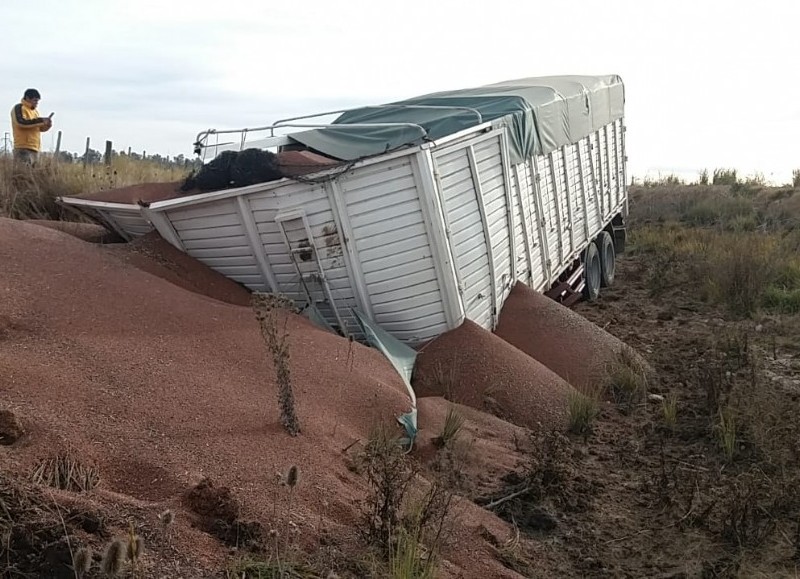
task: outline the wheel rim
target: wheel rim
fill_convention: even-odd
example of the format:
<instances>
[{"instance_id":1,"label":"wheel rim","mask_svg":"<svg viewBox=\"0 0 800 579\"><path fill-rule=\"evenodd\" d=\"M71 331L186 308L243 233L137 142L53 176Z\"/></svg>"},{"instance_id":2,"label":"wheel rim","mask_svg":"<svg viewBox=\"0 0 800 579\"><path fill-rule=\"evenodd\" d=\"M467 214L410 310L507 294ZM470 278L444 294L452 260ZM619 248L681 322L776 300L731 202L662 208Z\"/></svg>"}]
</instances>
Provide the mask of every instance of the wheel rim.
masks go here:
<instances>
[{"instance_id":1,"label":"wheel rim","mask_svg":"<svg viewBox=\"0 0 800 579\"><path fill-rule=\"evenodd\" d=\"M595 256L596 258L591 260L589 266L589 280L590 286L594 293L598 291L600 286L601 278L601 266L599 257Z\"/></svg>"},{"instance_id":2,"label":"wheel rim","mask_svg":"<svg viewBox=\"0 0 800 579\"><path fill-rule=\"evenodd\" d=\"M604 267L606 274L609 279L613 278L615 271L615 258L613 245L609 241L606 245L606 249L604 253Z\"/></svg>"}]
</instances>

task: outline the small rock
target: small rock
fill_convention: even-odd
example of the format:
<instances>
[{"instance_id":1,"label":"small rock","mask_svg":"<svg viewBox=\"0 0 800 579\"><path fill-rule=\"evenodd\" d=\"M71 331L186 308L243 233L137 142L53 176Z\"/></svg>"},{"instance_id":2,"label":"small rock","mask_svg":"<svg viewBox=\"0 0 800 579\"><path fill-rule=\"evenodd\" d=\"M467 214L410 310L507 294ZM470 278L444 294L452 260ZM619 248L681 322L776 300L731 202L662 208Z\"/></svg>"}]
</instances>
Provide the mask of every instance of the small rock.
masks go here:
<instances>
[{"instance_id":1,"label":"small rock","mask_svg":"<svg viewBox=\"0 0 800 579\"><path fill-rule=\"evenodd\" d=\"M755 331L757 332L761 332L763 330L763 326L762 324L758 324L757 326L756 324Z\"/></svg>"},{"instance_id":2,"label":"small rock","mask_svg":"<svg viewBox=\"0 0 800 579\"><path fill-rule=\"evenodd\" d=\"M657 394L649 394L648 397L649 401L660 402L664 401L664 396Z\"/></svg>"}]
</instances>

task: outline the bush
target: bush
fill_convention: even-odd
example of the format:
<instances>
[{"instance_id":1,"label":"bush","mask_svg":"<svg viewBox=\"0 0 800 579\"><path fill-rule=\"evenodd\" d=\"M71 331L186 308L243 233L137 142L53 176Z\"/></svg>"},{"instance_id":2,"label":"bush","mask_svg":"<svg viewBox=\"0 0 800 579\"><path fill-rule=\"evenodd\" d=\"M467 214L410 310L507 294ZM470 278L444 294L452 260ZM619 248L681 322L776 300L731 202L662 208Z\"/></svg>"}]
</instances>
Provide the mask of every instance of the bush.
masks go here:
<instances>
[{"instance_id":1,"label":"bush","mask_svg":"<svg viewBox=\"0 0 800 579\"><path fill-rule=\"evenodd\" d=\"M763 298L763 304L765 308L779 313L792 314L800 313L800 289L793 289L789 290L773 286L769 286L766 291Z\"/></svg>"},{"instance_id":2,"label":"bush","mask_svg":"<svg viewBox=\"0 0 800 579\"><path fill-rule=\"evenodd\" d=\"M727 185L729 186L734 185L738 182L736 169L725 169L719 168L714 170L712 182L713 185Z\"/></svg>"},{"instance_id":3,"label":"bush","mask_svg":"<svg viewBox=\"0 0 800 579\"><path fill-rule=\"evenodd\" d=\"M180 180L187 173L185 169L174 166L166 166L154 161L135 160L126 156L115 156L110 166L100 165L87 165L57 162L48 157L42 157L35 167L22 166L14 163L11 159L0 159L0 215L18 219L51 219L60 220L74 218L74 214L55 203L58 196L70 196L147 182L168 182Z\"/></svg>"},{"instance_id":4,"label":"bush","mask_svg":"<svg viewBox=\"0 0 800 579\"><path fill-rule=\"evenodd\" d=\"M730 235L720 239L710 254L706 263L699 266L706 270L708 295L713 299L725 303L733 313L746 316L752 315L760 304L764 294L774 278L775 268L782 258L771 239L749 235Z\"/></svg>"}]
</instances>

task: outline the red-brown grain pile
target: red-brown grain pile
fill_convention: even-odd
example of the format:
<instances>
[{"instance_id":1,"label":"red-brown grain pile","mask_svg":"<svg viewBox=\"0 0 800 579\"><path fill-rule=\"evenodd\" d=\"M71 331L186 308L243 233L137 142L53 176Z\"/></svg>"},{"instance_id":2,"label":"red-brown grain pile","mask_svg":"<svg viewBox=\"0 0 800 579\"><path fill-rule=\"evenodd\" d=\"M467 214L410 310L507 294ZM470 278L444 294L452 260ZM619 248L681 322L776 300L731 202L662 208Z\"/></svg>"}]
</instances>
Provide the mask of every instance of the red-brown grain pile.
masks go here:
<instances>
[{"instance_id":1,"label":"red-brown grain pile","mask_svg":"<svg viewBox=\"0 0 800 579\"><path fill-rule=\"evenodd\" d=\"M533 358L468 319L459 327L440 336L426 346L420 354L415 368L414 385L418 396L443 396L455 402L490 413L518 425L535 429L561 428L566 418L571 386Z\"/></svg>"},{"instance_id":2,"label":"red-brown grain pile","mask_svg":"<svg viewBox=\"0 0 800 579\"><path fill-rule=\"evenodd\" d=\"M408 410L409 401L402 380L379 352L320 330L301 317L287 315L279 321L289 333L292 378L302 434L291 438L280 428L274 374L252 309L220 301L185 289L131 265L104 248L34 224L0 219L0 400L21 419L25 435L11 446L0 447L0 470L28 477L39 461L68 446L85 462L98 466L101 485L86 499L124 504L151 519L167 507L178 513L173 548L208 568L219 568L228 551L189 523L193 515L185 510L182 496L206 477L231 490L247 519L259 521L266 529L274 524L275 474L297 464L302 472L290 516L298 526L303 545L318 535L320 522L339 538L352 537L365 487L363 479L348 469L342 449L362 441L380 420L396 425L395 417ZM487 576L516 577L493 558L480 534L485 527L498 536L509 536L508 526L467 501L456 534L458 540L445 556L454 564L445 575L456 576L461 568ZM497 440L495 447L513 448L511 440ZM447 410L434 408L426 410L426 418Z\"/></svg>"},{"instance_id":3,"label":"red-brown grain pile","mask_svg":"<svg viewBox=\"0 0 800 579\"><path fill-rule=\"evenodd\" d=\"M606 382L609 369L618 362L618 355L625 346L621 341L575 312L536 292L524 284L518 283L512 290L503 307L496 330L498 336L543 364L578 389L584 391L594 391Z\"/></svg>"}]
</instances>

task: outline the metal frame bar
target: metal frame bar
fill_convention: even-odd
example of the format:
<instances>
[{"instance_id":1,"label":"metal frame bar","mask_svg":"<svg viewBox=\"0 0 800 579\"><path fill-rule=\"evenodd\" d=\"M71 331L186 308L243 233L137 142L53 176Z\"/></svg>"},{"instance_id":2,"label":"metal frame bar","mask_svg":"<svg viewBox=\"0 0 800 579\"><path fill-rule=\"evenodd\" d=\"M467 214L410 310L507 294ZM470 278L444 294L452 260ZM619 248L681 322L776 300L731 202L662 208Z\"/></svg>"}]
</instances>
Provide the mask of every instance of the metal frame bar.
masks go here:
<instances>
[{"instance_id":1,"label":"metal frame bar","mask_svg":"<svg viewBox=\"0 0 800 579\"><path fill-rule=\"evenodd\" d=\"M570 234L570 251L573 252L576 246L574 228L574 214L572 204L572 193L569 181L569 168L566 151L567 145L561 146L561 149L566 199L568 218L568 227Z\"/></svg>"},{"instance_id":2,"label":"metal frame bar","mask_svg":"<svg viewBox=\"0 0 800 579\"><path fill-rule=\"evenodd\" d=\"M285 122L280 125L268 125L259 127L238 129L225 129L223 130L211 129L198 133L195 142L195 147L207 147L203 143L205 139L213 135L217 136L227 134L240 134L240 149L244 147L247 134L252 132L265 131L269 130L271 132L270 136L275 138L274 129L279 128L310 128L315 129L334 128L338 129L359 128L390 127L394 127L413 128L419 130L423 139L427 139L428 135L427 131L420 125L415 123L407 122L334 124L318 123L291 123ZM219 148L219 142L214 147Z\"/></svg>"},{"instance_id":3,"label":"metal frame bar","mask_svg":"<svg viewBox=\"0 0 800 579\"><path fill-rule=\"evenodd\" d=\"M611 165L610 144L608 136L608 124L603 127L604 142L603 153L605 164L605 176L607 180L608 208L608 212L606 218L610 217L611 212L611 208L614 204L612 189L612 177L611 179L612 172Z\"/></svg>"},{"instance_id":4,"label":"metal frame bar","mask_svg":"<svg viewBox=\"0 0 800 579\"><path fill-rule=\"evenodd\" d=\"M625 208L625 217L627 218L629 210L629 197L627 193L628 189L627 166L626 139L627 128L622 117L619 121L621 128L621 139L622 159L623 189Z\"/></svg>"},{"instance_id":5,"label":"metal frame bar","mask_svg":"<svg viewBox=\"0 0 800 579\"><path fill-rule=\"evenodd\" d=\"M57 202L75 206L86 206L95 209L117 210L121 210L130 212L134 212L132 208L136 208L135 213L140 213L139 208L140 206L134 203L116 203L90 200L73 197L66 197L62 196L56 198Z\"/></svg>"},{"instance_id":6,"label":"metal frame bar","mask_svg":"<svg viewBox=\"0 0 800 579\"><path fill-rule=\"evenodd\" d=\"M280 287L263 246L251 208L246 200L242 196L236 197L236 208L245 230L247 239L254 257L264 279L265 287L269 288L272 293L280 293ZM285 235L281 227L281 232Z\"/></svg>"},{"instance_id":7,"label":"metal frame bar","mask_svg":"<svg viewBox=\"0 0 800 579\"><path fill-rule=\"evenodd\" d=\"M328 182L323 185L328 197L339 238L339 243L344 249L346 257L345 264L354 292L356 301L361 311L374 321L374 313L365 280L359 257L353 245L354 234L344 198L343 192L338 182Z\"/></svg>"},{"instance_id":8,"label":"metal frame bar","mask_svg":"<svg viewBox=\"0 0 800 579\"><path fill-rule=\"evenodd\" d=\"M584 213L584 229L586 240L589 240L590 236L589 209L588 198L582 159L580 141L574 146L576 147L575 152L577 163L579 184L580 182L581 196L583 201Z\"/></svg>"},{"instance_id":9,"label":"metal frame bar","mask_svg":"<svg viewBox=\"0 0 800 579\"><path fill-rule=\"evenodd\" d=\"M502 131L500 137L501 163L503 172L507 219L507 226L509 237L510 263L511 282L510 287L517 281L517 274L515 229L513 195L510 177L510 163L508 149L507 135L506 131Z\"/></svg>"},{"instance_id":10,"label":"metal frame bar","mask_svg":"<svg viewBox=\"0 0 800 579\"><path fill-rule=\"evenodd\" d=\"M513 168L517 194L517 198L519 203L524 242L528 271L528 281L531 285L533 278L533 262L530 231L530 211L526 211L525 203L528 199L523 199L522 190L522 181L519 174L520 170L520 163Z\"/></svg>"},{"instance_id":11,"label":"metal frame bar","mask_svg":"<svg viewBox=\"0 0 800 579\"><path fill-rule=\"evenodd\" d=\"M603 220L603 216L601 206L601 202L598 191L597 175L593 156L591 139L588 135L586 138L586 147L588 159L589 170L591 173L591 177L592 193L591 200L593 200L597 217L598 224L602 224Z\"/></svg>"},{"instance_id":12,"label":"metal frame bar","mask_svg":"<svg viewBox=\"0 0 800 579\"><path fill-rule=\"evenodd\" d=\"M535 189L534 199L534 203L536 207L538 220L537 227L542 247L542 255L544 283L549 284L552 277L552 261L550 257L549 237L547 230L547 219L545 216L544 205L541 190L541 174L539 170L537 158L533 156L531 157L532 169L532 177Z\"/></svg>"},{"instance_id":13,"label":"metal frame bar","mask_svg":"<svg viewBox=\"0 0 800 579\"><path fill-rule=\"evenodd\" d=\"M288 122L344 113L368 108L377 109L389 109L393 108L404 109L428 109L461 110L472 113L476 115L479 123L483 122L482 114L476 109L470 107L460 106L434 105L412 105L390 104L382 105L369 105L319 113L305 115L283 119L274 122L273 125L276 128Z\"/></svg>"},{"instance_id":14,"label":"metal frame bar","mask_svg":"<svg viewBox=\"0 0 800 579\"><path fill-rule=\"evenodd\" d=\"M565 255L564 248L563 235L564 229L562 220L558 186L557 177L555 169L554 151L552 151L548 154L549 168L553 186L553 204L556 214L558 236L557 234L557 240L559 248L559 265L563 262Z\"/></svg>"},{"instance_id":15,"label":"metal frame bar","mask_svg":"<svg viewBox=\"0 0 800 579\"><path fill-rule=\"evenodd\" d=\"M88 208L83 210L91 213L94 217L103 222L120 236L124 240L129 243L134 237L129 234L118 224L116 220L109 215L107 210L100 209L89 206L84 206Z\"/></svg>"},{"instance_id":16,"label":"metal frame bar","mask_svg":"<svg viewBox=\"0 0 800 579\"><path fill-rule=\"evenodd\" d=\"M179 250L186 252L185 246L172 223L163 213L155 212L145 207L141 207L141 215L150 222L164 239Z\"/></svg>"},{"instance_id":17,"label":"metal frame bar","mask_svg":"<svg viewBox=\"0 0 800 579\"><path fill-rule=\"evenodd\" d=\"M592 153L596 153L597 166L593 168L594 182L599 185L600 205L600 222L602 223L606 217L605 205L606 205L605 193L603 156L601 150L601 145L600 132L598 129L595 134L596 143L591 143Z\"/></svg>"},{"instance_id":18,"label":"metal frame bar","mask_svg":"<svg viewBox=\"0 0 800 579\"><path fill-rule=\"evenodd\" d=\"M491 316L492 330L496 327L498 316L497 282L494 255L483 196L483 190L474 150L474 146L471 143L466 149L469 164L483 229L485 242L487 247L487 254L489 265L491 297Z\"/></svg>"},{"instance_id":19,"label":"metal frame bar","mask_svg":"<svg viewBox=\"0 0 800 579\"><path fill-rule=\"evenodd\" d=\"M412 170L419 187L419 199L432 251L436 274L444 304L444 314L449 329L454 329L460 325L466 317L462 294L463 290L460 283L457 267L453 253L453 246L441 191L436 163L430 150L418 152L412 159Z\"/></svg>"}]
</instances>

